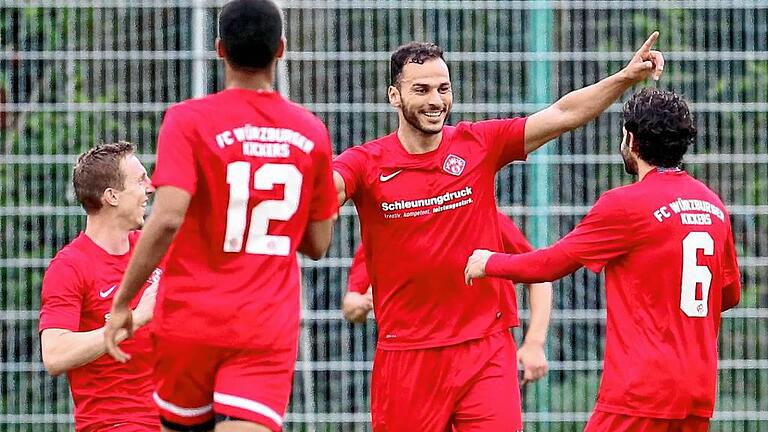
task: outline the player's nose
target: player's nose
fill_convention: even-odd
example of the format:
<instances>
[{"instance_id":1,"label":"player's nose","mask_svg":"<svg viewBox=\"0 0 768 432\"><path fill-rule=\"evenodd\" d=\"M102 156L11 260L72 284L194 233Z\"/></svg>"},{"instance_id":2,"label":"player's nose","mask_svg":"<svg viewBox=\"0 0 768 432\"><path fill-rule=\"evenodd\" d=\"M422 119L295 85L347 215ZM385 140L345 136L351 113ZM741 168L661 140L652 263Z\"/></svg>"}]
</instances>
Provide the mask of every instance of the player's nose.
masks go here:
<instances>
[{"instance_id":1,"label":"player's nose","mask_svg":"<svg viewBox=\"0 0 768 432\"><path fill-rule=\"evenodd\" d=\"M435 89L429 93L429 97L428 102L430 108L437 109L443 109L444 105L441 95L437 89Z\"/></svg>"},{"instance_id":2,"label":"player's nose","mask_svg":"<svg viewBox=\"0 0 768 432\"><path fill-rule=\"evenodd\" d=\"M154 193L156 190L155 186L152 183L151 178L148 178L146 183L145 190L146 195L148 196Z\"/></svg>"}]
</instances>

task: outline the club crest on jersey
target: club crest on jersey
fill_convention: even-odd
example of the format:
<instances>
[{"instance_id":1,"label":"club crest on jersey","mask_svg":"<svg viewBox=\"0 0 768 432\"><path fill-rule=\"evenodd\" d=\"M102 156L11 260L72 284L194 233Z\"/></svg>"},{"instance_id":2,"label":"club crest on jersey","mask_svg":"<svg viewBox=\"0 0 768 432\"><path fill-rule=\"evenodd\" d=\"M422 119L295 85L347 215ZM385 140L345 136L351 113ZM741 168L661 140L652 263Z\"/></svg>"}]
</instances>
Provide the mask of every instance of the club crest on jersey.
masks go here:
<instances>
[{"instance_id":1,"label":"club crest on jersey","mask_svg":"<svg viewBox=\"0 0 768 432\"><path fill-rule=\"evenodd\" d=\"M443 165L443 170L449 174L456 176L459 176L463 171L466 164L466 161L460 157L449 153Z\"/></svg>"}]
</instances>

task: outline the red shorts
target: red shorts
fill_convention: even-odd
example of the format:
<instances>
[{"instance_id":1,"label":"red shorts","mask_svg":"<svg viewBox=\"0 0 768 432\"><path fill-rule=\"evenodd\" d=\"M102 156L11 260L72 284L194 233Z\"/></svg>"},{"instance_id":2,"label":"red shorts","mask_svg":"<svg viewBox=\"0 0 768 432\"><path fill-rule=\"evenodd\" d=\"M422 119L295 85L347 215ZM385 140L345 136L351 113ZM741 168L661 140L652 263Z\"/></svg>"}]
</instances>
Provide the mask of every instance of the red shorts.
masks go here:
<instances>
[{"instance_id":1,"label":"red shorts","mask_svg":"<svg viewBox=\"0 0 768 432\"><path fill-rule=\"evenodd\" d=\"M630 416L599 411L594 411L585 427L584 432L700 432L707 432L709 428L710 419L705 417L691 416L681 419L665 419Z\"/></svg>"},{"instance_id":2,"label":"red shorts","mask_svg":"<svg viewBox=\"0 0 768 432\"><path fill-rule=\"evenodd\" d=\"M374 432L396 432L407 431L440 432L450 431L465 432L477 432L522 431L522 423L519 386L517 375L516 347L510 333L506 330L485 338L445 347L396 351L377 350L373 369L371 411Z\"/></svg>"},{"instance_id":3,"label":"red shorts","mask_svg":"<svg viewBox=\"0 0 768 432\"><path fill-rule=\"evenodd\" d=\"M252 422L265 426L276 432L281 431L284 417L290 395L297 353L296 345L282 349L257 350L253 349L238 349L205 345L189 341L155 336L153 340L156 357L154 373L156 389L154 399L158 405L162 422L186 426L195 426L213 421L215 414Z\"/></svg>"},{"instance_id":4,"label":"red shorts","mask_svg":"<svg viewBox=\"0 0 768 432\"><path fill-rule=\"evenodd\" d=\"M103 426L96 426L92 428L86 428L81 432L156 432L160 430L160 426L159 422L153 425L145 424L123 422L125 423L118 423L111 425Z\"/></svg>"}]
</instances>

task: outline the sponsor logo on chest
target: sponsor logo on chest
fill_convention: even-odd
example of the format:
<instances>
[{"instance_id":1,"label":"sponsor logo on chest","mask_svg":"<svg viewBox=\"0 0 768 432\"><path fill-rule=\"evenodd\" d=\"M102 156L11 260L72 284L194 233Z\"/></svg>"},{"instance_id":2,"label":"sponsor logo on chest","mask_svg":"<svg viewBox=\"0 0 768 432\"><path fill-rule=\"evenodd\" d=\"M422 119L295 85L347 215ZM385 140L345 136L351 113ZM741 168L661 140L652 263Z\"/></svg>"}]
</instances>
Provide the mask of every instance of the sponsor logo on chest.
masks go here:
<instances>
[{"instance_id":1,"label":"sponsor logo on chest","mask_svg":"<svg viewBox=\"0 0 768 432\"><path fill-rule=\"evenodd\" d=\"M103 289L99 291L99 297L103 299L105 299L116 289L118 285L116 284L113 285L107 289Z\"/></svg>"},{"instance_id":2,"label":"sponsor logo on chest","mask_svg":"<svg viewBox=\"0 0 768 432\"><path fill-rule=\"evenodd\" d=\"M145 283L146 287L144 288L148 289L158 284L160 279L163 272L162 268L155 268ZM112 298L114 293L119 286L119 282L111 285L106 288L99 289L98 294L98 299L105 300L109 298ZM106 313L104 316L105 322L109 320L110 316L110 313ZM102 305L107 304L105 303L101 303Z\"/></svg>"},{"instance_id":3,"label":"sponsor logo on chest","mask_svg":"<svg viewBox=\"0 0 768 432\"><path fill-rule=\"evenodd\" d=\"M98 291L98 298L104 300L111 298L121 283L118 282L116 283L108 284L102 287ZM158 284L161 276L163 272L163 270L159 268L155 268L145 283L147 288L152 286Z\"/></svg>"}]
</instances>

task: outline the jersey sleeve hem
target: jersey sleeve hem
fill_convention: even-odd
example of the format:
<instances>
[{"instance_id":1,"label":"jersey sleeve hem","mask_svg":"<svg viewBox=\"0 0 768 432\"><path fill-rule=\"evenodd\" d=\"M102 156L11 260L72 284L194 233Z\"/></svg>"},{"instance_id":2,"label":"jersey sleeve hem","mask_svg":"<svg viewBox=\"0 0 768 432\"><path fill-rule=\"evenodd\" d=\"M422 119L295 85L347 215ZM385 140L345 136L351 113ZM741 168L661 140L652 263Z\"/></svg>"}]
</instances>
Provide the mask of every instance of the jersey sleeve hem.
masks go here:
<instances>
[{"instance_id":1,"label":"jersey sleeve hem","mask_svg":"<svg viewBox=\"0 0 768 432\"><path fill-rule=\"evenodd\" d=\"M38 328L38 333L42 333L44 330L51 329L60 329L75 332L79 331L78 327L66 322L55 320L50 321L46 322L41 321Z\"/></svg>"},{"instance_id":2,"label":"jersey sleeve hem","mask_svg":"<svg viewBox=\"0 0 768 432\"><path fill-rule=\"evenodd\" d=\"M333 170L340 174L345 184L345 200L351 199L351 195L349 185L353 176L351 169L342 162L338 161L334 161L333 166Z\"/></svg>"},{"instance_id":3,"label":"jersey sleeve hem","mask_svg":"<svg viewBox=\"0 0 768 432\"><path fill-rule=\"evenodd\" d=\"M311 222L323 221L331 218L338 213L338 205L333 204L319 212L311 214L309 218Z\"/></svg>"}]
</instances>

